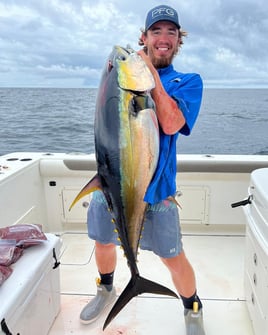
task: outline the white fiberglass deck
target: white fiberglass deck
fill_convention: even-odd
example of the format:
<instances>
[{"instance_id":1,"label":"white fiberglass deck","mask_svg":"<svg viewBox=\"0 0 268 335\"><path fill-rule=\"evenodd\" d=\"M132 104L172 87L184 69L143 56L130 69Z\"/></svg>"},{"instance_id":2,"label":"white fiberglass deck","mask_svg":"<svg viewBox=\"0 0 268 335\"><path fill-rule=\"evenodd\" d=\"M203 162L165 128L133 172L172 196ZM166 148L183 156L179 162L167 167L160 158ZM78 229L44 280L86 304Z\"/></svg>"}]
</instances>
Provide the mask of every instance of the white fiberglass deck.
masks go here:
<instances>
[{"instance_id":1,"label":"white fiberglass deck","mask_svg":"<svg viewBox=\"0 0 268 335\"><path fill-rule=\"evenodd\" d=\"M96 289L95 280L97 272L94 256L94 243L88 238L86 233L66 233L62 235L63 243L61 262L61 311L49 333L51 335L71 334L142 335L152 334L156 335L161 334L174 335L185 334L182 303L177 299L153 295L143 295L133 299L118 315L111 323L103 333L102 329L103 323L108 311L107 309L102 317L91 325L82 325L79 321L79 315L81 310L95 294ZM246 306L244 291L244 234L209 235L190 233L183 236L184 249L195 270L198 288L198 293L204 304L204 320L206 335L254 335ZM153 253L141 251L139 257L139 268L141 275L174 289L168 271L157 257ZM123 256L122 251L118 249L118 263L115 275L115 286L119 295L131 276L126 264L126 260Z\"/></svg>"}]
</instances>

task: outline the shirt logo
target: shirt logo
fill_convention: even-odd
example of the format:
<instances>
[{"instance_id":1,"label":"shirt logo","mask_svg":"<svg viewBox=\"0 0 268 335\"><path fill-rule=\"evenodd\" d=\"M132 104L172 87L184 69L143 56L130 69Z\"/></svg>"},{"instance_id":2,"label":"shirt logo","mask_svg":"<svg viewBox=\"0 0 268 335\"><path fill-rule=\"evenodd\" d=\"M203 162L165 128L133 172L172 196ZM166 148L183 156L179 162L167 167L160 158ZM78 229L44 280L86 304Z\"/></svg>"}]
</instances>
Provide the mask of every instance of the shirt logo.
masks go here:
<instances>
[{"instance_id":1,"label":"shirt logo","mask_svg":"<svg viewBox=\"0 0 268 335\"><path fill-rule=\"evenodd\" d=\"M181 78L175 78L170 81L174 82L180 82L181 80Z\"/></svg>"}]
</instances>

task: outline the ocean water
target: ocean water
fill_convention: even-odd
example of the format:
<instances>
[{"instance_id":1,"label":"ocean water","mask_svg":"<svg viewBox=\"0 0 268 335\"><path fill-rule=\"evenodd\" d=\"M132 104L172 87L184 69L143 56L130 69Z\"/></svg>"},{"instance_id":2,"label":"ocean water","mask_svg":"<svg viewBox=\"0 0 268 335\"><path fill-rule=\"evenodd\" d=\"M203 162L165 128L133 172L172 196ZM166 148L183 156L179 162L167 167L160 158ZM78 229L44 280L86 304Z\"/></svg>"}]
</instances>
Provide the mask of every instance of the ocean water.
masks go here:
<instances>
[{"instance_id":1,"label":"ocean water","mask_svg":"<svg viewBox=\"0 0 268 335\"><path fill-rule=\"evenodd\" d=\"M0 88L0 155L21 151L84 153L94 153L94 118L97 89L21 88ZM199 117L190 136L180 136L177 143L179 153L200 154L268 154L268 89L205 89Z\"/></svg>"}]
</instances>

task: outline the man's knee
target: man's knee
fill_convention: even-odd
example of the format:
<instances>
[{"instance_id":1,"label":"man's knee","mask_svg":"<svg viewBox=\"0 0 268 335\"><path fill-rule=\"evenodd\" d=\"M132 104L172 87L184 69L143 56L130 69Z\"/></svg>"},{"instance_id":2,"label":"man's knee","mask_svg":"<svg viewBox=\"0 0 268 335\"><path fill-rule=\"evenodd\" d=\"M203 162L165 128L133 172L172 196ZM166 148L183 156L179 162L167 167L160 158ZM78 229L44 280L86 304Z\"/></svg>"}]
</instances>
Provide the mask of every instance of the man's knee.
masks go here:
<instances>
[{"instance_id":1,"label":"man's knee","mask_svg":"<svg viewBox=\"0 0 268 335\"><path fill-rule=\"evenodd\" d=\"M185 264L188 265L188 262L186 257L184 251L182 251L176 256L169 258L164 258L160 257L160 258L167 268L172 271L177 271L185 266Z\"/></svg>"}]
</instances>

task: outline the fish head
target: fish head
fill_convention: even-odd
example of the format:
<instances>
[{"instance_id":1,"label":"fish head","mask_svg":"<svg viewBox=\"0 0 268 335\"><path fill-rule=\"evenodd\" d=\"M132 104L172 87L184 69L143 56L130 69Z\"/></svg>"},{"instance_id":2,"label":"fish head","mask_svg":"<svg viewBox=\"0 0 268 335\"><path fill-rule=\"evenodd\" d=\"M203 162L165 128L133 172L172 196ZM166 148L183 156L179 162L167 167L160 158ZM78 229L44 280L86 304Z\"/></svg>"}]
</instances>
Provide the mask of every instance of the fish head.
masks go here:
<instances>
[{"instance_id":1,"label":"fish head","mask_svg":"<svg viewBox=\"0 0 268 335\"><path fill-rule=\"evenodd\" d=\"M133 49L129 48L123 48L119 46L115 46L114 51L116 55L116 60L118 71L118 84L121 89L138 92L145 92L149 91L155 87L154 79L152 74L148 67L144 61Z\"/></svg>"},{"instance_id":2,"label":"fish head","mask_svg":"<svg viewBox=\"0 0 268 335\"><path fill-rule=\"evenodd\" d=\"M109 81L113 83L113 86L115 81L120 89L132 91L137 92L147 92L154 88L155 84L153 76L148 67L144 61L132 48L128 47L114 46L114 47L108 58L106 65L103 72L100 87L106 87L105 83Z\"/></svg>"}]
</instances>

